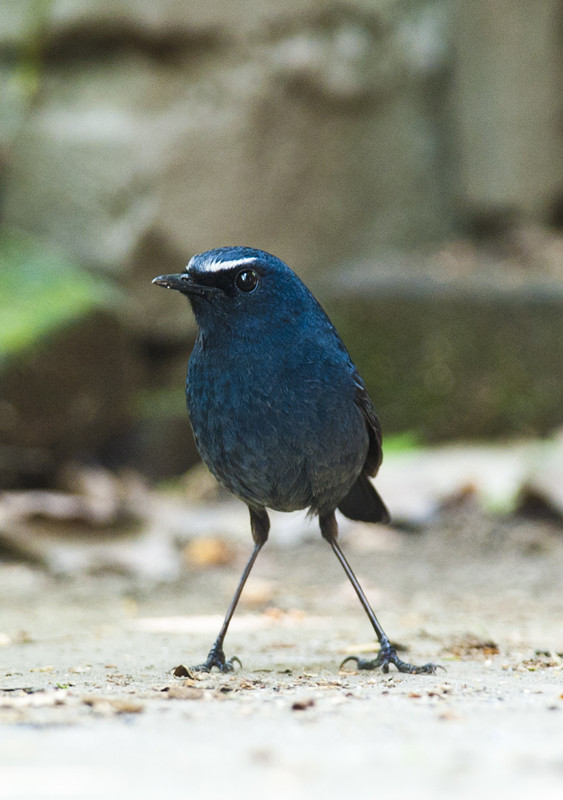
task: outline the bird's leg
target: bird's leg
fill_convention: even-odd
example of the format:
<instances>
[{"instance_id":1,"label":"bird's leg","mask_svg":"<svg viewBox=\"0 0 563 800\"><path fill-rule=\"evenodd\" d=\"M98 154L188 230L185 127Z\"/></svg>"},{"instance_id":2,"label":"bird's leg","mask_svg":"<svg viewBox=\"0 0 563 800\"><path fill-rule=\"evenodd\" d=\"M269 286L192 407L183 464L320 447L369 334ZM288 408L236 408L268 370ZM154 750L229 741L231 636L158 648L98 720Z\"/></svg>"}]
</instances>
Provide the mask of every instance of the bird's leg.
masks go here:
<instances>
[{"instance_id":1,"label":"bird's leg","mask_svg":"<svg viewBox=\"0 0 563 800\"><path fill-rule=\"evenodd\" d=\"M250 513L251 529L255 545L249 560L244 570L233 598L226 614L224 621L217 637L209 652L207 659L202 664L189 668L194 671L210 672L214 666L222 672L233 672L235 662L241 665L240 660L235 656L227 660L223 650L223 643L231 620L233 616L244 587L252 568L261 549L267 540L270 524L268 515L265 509L249 508Z\"/></svg>"},{"instance_id":2,"label":"bird's leg","mask_svg":"<svg viewBox=\"0 0 563 800\"><path fill-rule=\"evenodd\" d=\"M434 674L440 666L430 663L420 666L416 666L403 661L398 656L396 650L391 644L376 616L362 588L339 545L337 540L338 529L334 511L319 518L321 532L323 536L329 543L347 575L366 613L377 636L380 646L379 653L375 659L365 659L354 656L350 656L342 662L341 667L348 661L356 661L358 670L372 670L380 667L384 673L388 673L390 664L394 664L399 672L408 673L417 673Z\"/></svg>"}]
</instances>

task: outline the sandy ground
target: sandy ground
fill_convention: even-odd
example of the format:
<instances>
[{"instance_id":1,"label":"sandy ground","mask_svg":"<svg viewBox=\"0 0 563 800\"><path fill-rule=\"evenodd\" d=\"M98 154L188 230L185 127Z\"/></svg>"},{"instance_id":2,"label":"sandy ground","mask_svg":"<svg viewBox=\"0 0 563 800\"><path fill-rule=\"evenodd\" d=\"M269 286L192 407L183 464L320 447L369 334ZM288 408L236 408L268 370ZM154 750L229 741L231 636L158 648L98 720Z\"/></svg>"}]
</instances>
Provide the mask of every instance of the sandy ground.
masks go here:
<instances>
[{"instance_id":1,"label":"sandy ground","mask_svg":"<svg viewBox=\"0 0 563 800\"><path fill-rule=\"evenodd\" d=\"M354 524L341 536L343 545L391 639L409 648L402 656L416 662L437 661L447 669L431 676L338 671L342 658L372 643L370 627L329 547L313 531L284 543L273 529L228 636L226 651L239 656L244 666L233 675L210 674L194 680L174 678L172 667L201 661L213 639L250 548L250 536L234 540L225 564L183 568L175 580L161 583L107 572L58 579L37 568L17 562L0 564L0 794L4 799L80 798L293 797L499 798L563 798L563 577L563 538L561 527L545 522L486 516L469 506L453 510L427 531L416 534Z\"/></svg>"}]
</instances>

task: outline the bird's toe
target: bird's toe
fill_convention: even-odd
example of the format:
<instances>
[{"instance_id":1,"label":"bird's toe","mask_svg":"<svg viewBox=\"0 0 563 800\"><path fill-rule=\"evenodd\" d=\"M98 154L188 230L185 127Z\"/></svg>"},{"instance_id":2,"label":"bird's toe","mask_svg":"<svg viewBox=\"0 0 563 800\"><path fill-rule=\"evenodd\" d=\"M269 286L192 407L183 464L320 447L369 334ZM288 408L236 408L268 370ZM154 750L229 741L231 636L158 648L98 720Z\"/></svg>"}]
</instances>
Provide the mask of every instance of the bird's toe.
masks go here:
<instances>
[{"instance_id":1,"label":"bird's toe","mask_svg":"<svg viewBox=\"0 0 563 800\"><path fill-rule=\"evenodd\" d=\"M388 673L391 664L395 666L398 671L402 673L415 674L436 674L438 669L446 670L440 665L429 663L422 665L414 665L401 660L398 656L396 650L389 642L382 644L376 659L367 659L356 656L350 656L343 660L340 666L340 670L349 662L356 661L356 670L370 670L381 669L383 673Z\"/></svg>"}]
</instances>

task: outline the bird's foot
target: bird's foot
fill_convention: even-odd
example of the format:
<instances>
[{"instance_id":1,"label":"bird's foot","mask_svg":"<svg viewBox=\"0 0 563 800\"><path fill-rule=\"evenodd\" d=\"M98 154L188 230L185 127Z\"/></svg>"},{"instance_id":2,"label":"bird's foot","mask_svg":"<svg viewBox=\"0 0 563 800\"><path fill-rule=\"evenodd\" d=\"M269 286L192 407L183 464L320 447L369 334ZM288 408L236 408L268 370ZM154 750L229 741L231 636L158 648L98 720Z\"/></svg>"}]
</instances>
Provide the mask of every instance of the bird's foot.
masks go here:
<instances>
[{"instance_id":1,"label":"bird's foot","mask_svg":"<svg viewBox=\"0 0 563 800\"><path fill-rule=\"evenodd\" d=\"M220 672L227 673L235 671L235 663L242 668L242 663L238 657L234 655L231 659L226 659L222 647L218 647L214 645L211 649L206 660L201 664L187 668L183 668L188 677L192 672L203 672L210 673L215 666ZM181 668L177 667L174 671L175 676ZM179 677L184 676L183 672Z\"/></svg>"},{"instance_id":2,"label":"bird's foot","mask_svg":"<svg viewBox=\"0 0 563 800\"><path fill-rule=\"evenodd\" d=\"M420 666L411 664L403 661L398 657L396 650L387 640L381 643L380 651L375 659L367 659L355 656L349 656L340 664L340 670L348 662L355 661L358 670L374 670L380 668L384 673L388 673L392 663L400 673L419 674L436 674L437 670L441 669L445 671L445 668L440 665L429 663Z\"/></svg>"}]
</instances>

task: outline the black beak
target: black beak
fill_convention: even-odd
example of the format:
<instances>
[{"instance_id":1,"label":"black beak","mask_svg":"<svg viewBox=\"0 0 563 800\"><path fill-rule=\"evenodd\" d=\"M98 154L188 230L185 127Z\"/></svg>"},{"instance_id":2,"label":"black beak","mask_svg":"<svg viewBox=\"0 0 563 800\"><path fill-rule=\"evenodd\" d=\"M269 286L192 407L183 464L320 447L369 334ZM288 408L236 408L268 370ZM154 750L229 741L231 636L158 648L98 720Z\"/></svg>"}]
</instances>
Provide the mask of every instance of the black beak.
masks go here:
<instances>
[{"instance_id":1,"label":"black beak","mask_svg":"<svg viewBox=\"0 0 563 800\"><path fill-rule=\"evenodd\" d=\"M152 282L154 284L160 285L166 288L173 289L181 291L185 290L188 277L186 273L181 274L162 275L154 278Z\"/></svg>"},{"instance_id":2,"label":"black beak","mask_svg":"<svg viewBox=\"0 0 563 800\"><path fill-rule=\"evenodd\" d=\"M156 277L152 280L153 284L159 285L169 289L177 290L185 294L195 294L203 296L209 293L211 287L204 286L193 281L189 274L185 272L180 274L163 275Z\"/></svg>"}]
</instances>

